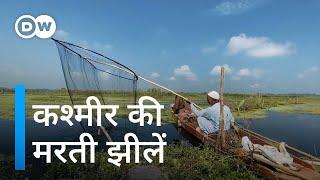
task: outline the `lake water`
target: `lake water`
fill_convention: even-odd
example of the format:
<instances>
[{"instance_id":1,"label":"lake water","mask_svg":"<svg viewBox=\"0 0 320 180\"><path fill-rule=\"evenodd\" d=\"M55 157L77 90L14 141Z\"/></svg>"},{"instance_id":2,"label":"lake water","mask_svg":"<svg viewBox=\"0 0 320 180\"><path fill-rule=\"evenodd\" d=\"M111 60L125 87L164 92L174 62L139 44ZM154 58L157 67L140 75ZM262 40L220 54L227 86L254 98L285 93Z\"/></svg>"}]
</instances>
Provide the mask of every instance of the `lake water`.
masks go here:
<instances>
[{"instance_id":1,"label":"lake water","mask_svg":"<svg viewBox=\"0 0 320 180\"><path fill-rule=\"evenodd\" d=\"M46 128L43 124L39 124L32 120L26 120L26 164L32 164L30 178L39 179L46 170L47 172L48 164L46 164L44 159L35 159L32 154L35 150L35 146L32 146L32 142L53 142L57 141L68 142L79 142L79 135L84 132L90 133L99 145L96 148L96 152L108 149L105 145L106 141L104 134L98 135L97 130L98 128L94 126L92 127L84 126L84 130L78 121L73 121L74 125L70 127L67 123L60 121L55 125L51 125ZM162 133L166 133L167 137L163 140L170 144L183 140L184 138L175 127L173 124L163 124L159 127L153 124L151 125L145 124L145 126L141 127L137 124L130 123L128 120L124 120L118 119L117 121L118 125L115 127L104 124L110 135L113 139L113 141L119 142L124 141L123 139L125 134L131 132L136 134L140 142L151 141L157 141L157 138L152 137L152 132ZM6 120L0 120L0 155L5 156L9 156L14 155L14 121ZM87 122L83 120L83 124L87 124Z\"/></svg>"},{"instance_id":2,"label":"lake water","mask_svg":"<svg viewBox=\"0 0 320 180\"><path fill-rule=\"evenodd\" d=\"M303 114L289 113L284 113L269 111L266 117L261 119L253 120L246 120L238 121L238 123L258 133L275 140L280 141L284 141L289 145L314 155L320 156L320 115Z\"/></svg>"},{"instance_id":3,"label":"lake water","mask_svg":"<svg viewBox=\"0 0 320 180\"><path fill-rule=\"evenodd\" d=\"M314 155L319 156L320 154L320 115L280 113L278 112L269 111L266 118L254 120L237 120L239 124L272 139L279 141L283 141L292 146ZM180 130L177 130L174 124L165 124L159 127L152 125L145 124L145 126L141 127L136 124L132 124L127 120L118 120L118 127L107 126L107 129L114 141L123 141L123 138L126 133L131 132L135 133L138 137L140 141L152 141L157 140L152 137L152 132L167 133L167 138L165 139L168 143L168 144L183 140L187 140L192 141L192 144L197 144L197 140L185 132ZM78 122L74 122L74 125L70 127L67 123L60 121L54 126L44 127L44 125L35 123L34 121L28 120L26 123L26 151L29 155L34 151L34 147L31 146L31 142L44 141L79 141L79 135L84 132L82 128ZM14 154L14 121L4 120L0 120L0 154ZM85 127L85 132L89 132L99 144L98 149L103 149L106 139L103 134L101 135L97 135L97 127Z\"/></svg>"},{"instance_id":4,"label":"lake water","mask_svg":"<svg viewBox=\"0 0 320 180\"><path fill-rule=\"evenodd\" d=\"M35 149L31 146L32 142L47 142L61 141L72 142L79 141L79 135L84 132L90 133L93 137L95 141L99 143L99 145L97 149L101 149L105 147L104 145L106 141L104 134L98 135L97 130L98 128L94 126L92 127L84 126L84 130L81 126L79 122L74 121L74 125L70 126L66 123L62 121L58 121L57 125L51 125L46 128L43 124L39 124L32 120L26 120L26 154L30 156ZM130 123L128 120L117 120L118 124L116 127L110 126L105 126L108 132L113 139L113 141L123 141L124 134L131 132L136 134L140 141L156 141L157 139L151 136L153 132L162 133L168 134L165 140L168 144L176 142L182 140L183 138L173 124L163 124L159 127L153 124L151 125L145 124L145 126L141 127L137 124ZM4 154L9 155L14 153L14 121L6 120L0 120L0 154ZM86 124L86 121L81 121L85 124Z\"/></svg>"}]
</instances>

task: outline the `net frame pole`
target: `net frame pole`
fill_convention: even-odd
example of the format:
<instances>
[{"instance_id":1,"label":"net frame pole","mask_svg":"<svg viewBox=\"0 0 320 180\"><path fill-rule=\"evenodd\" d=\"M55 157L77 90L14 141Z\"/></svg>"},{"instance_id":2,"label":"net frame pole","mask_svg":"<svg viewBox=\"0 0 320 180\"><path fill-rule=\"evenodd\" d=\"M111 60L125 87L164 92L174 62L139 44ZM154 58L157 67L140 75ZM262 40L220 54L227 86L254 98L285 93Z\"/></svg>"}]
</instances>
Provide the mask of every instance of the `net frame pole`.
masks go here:
<instances>
[{"instance_id":1,"label":"net frame pole","mask_svg":"<svg viewBox=\"0 0 320 180\"><path fill-rule=\"evenodd\" d=\"M99 70L96 66L91 63L94 62L99 64L111 66L120 70L124 71L133 75L134 76L133 83L133 88L135 89L136 88L138 79L141 79L160 88L170 92L180 97L189 102L193 102L189 100L189 99L174 91L155 82L141 76L138 76L134 71L118 62L112 59L101 54L86 48L70 43L63 41L58 40L54 38L50 38L55 42L58 43L66 49L79 56L81 59L86 60L94 67ZM76 52L65 45L68 45L76 47L90 52L105 58L111 61L116 64L112 64L110 63L97 61L88 57L84 57L80 54ZM104 127L100 127L100 128L106 137L109 141L113 141L112 140L106 129ZM137 98L137 94L136 90L135 90L134 95L134 103L136 103ZM72 100L69 89L68 87L68 92L72 102ZM196 108L202 109L201 107L195 104ZM80 125L84 128L82 124Z\"/></svg>"},{"instance_id":2,"label":"net frame pole","mask_svg":"<svg viewBox=\"0 0 320 180\"><path fill-rule=\"evenodd\" d=\"M70 43L63 41L58 40L54 38L50 38L54 41L57 42L66 48L74 53L75 53L82 57L81 55L75 52L71 49L65 46L63 43L74 46L93 53L105 58L113 62L119 66L109 63L105 62L98 62L90 58L84 57L83 58L89 61L92 61L97 63L114 67L127 72L135 76L135 81L138 81L136 80L141 79L147 82L159 87L172 93L180 97L189 102L191 102L189 99L178 93L172 90L157 83L141 76L136 74L134 71L118 62L113 59L112 59L101 54L86 48ZM195 104L196 107L200 109L202 109L201 107ZM135 94L135 99L136 97L136 92ZM122 67L119 67L120 66Z\"/></svg>"},{"instance_id":3,"label":"net frame pole","mask_svg":"<svg viewBox=\"0 0 320 180\"><path fill-rule=\"evenodd\" d=\"M191 102L189 99L178 93L168 88L157 83L143 77L138 75L139 79L143 80L149 83L159 87L176 95L182 98L188 102ZM200 109L202 108L200 107L199 106L195 104L196 107Z\"/></svg>"}]
</instances>

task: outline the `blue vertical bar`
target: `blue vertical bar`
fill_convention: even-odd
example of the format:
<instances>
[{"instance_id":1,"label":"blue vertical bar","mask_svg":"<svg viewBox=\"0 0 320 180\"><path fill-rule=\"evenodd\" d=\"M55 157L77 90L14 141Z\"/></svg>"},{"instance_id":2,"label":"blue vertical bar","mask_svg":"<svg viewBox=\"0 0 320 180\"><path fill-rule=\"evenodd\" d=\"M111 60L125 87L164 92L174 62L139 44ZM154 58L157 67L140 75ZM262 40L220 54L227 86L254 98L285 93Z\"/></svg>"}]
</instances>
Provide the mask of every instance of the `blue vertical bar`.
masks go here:
<instances>
[{"instance_id":1,"label":"blue vertical bar","mask_svg":"<svg viewBox=\"0 0 320 180\"><path fill-rule=\"evenodd\" d=\"M25 170L25 89L24 85L16 85L15 90L15 170Z\"/></svg>"}]
</instances>

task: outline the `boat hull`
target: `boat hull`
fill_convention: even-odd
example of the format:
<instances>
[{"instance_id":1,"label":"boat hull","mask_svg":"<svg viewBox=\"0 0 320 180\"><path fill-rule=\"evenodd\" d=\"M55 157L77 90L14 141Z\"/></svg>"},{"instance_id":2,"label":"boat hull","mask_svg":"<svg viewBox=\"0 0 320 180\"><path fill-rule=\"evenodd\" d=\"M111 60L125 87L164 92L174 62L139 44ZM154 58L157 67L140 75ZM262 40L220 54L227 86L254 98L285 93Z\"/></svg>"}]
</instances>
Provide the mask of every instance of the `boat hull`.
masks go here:
<instances>
[{"instance_id":1,"label":"boat hull","mask_svg":"<svg viewBox=\"0 0 320 180\"><path fill-rule=\"evenodd\" d=\"M260 157L254 157L246 152L240 147L236 147L232 148L228 147L224 147L221 152L235 155L235 156L239 157L250 165L252 169L257 170L258 174L268 179L285 179L289 180L294 179L320 179L320 175L316 169L313 165L293 155L291 155L293 162L299 166L299 171L292 171L288 168L282 165L279 165L271 161L266 160ZM173 108L176 106L173 106L172 113L173 113L173 117L177 122L177 127L184 129L188 133L194 136L199 140L212 146L216 147L216 135L207 135L203 133L195 127L195 125L192 121L193 116L186 116L190 110L184 110L183 111ZM252 143L257 144L264 145L268 145L278 147L274 142L276 141L269 141L269 139L261 136L258 136L250 131L239 127L237 127L237 133L240 138L246 136L250 139ZM196 121L196 119L193 120Z\"/></svg>"}]
</instances>

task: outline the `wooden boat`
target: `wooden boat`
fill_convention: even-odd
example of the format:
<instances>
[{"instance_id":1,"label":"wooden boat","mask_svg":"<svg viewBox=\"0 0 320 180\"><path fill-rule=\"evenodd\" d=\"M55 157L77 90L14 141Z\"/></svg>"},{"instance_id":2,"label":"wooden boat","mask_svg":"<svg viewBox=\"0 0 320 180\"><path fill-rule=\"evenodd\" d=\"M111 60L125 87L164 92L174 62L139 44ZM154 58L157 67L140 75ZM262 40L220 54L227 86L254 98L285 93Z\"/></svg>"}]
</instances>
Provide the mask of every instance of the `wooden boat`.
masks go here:
<instances>
[{"instance_id":1,"label":"wooden boat","mask_svg":"<svg viewBox=\"0 0 320 180\"><path fill-rule=\"evenodd\" d=\"M268 145L278 147L279 143L263 136L253 132L246 129L241 128L237 126L237 131L231 129L230 132L225 132L231 134L231 138L226 135L226 146L222 150L222 152L235 155L235 156L239 157L250 164L250 166L258 172L258 174L268 179L284 179L288 180L295 179L320 179L320 175L318 171L313 164L309 162L320 162L319 159L289 146L287 146L288 151L293 159L295 166L299 168L293 170L288 167L284 165L278 164L269 160L261 155L258 155L254 153L249 153L243 150L240 142L240 146L236 145L234 137L234 133L236 132L236 136L241 139L241 137L247 136L253 144ZM191 109L183 105L182 101L185 101L177 96L175 103L172 107L173 118L177 121L178 126L182 128L186 131L191 134L204 143L207 143L213 146L217 145L216 144L217 134L213 134L207 135L196 129L195 122L196 121L195 116L191 115ZM301 154L308 157L312 159L312 161L303 160L296 155Z\"/></svg>"}]
</instances>

